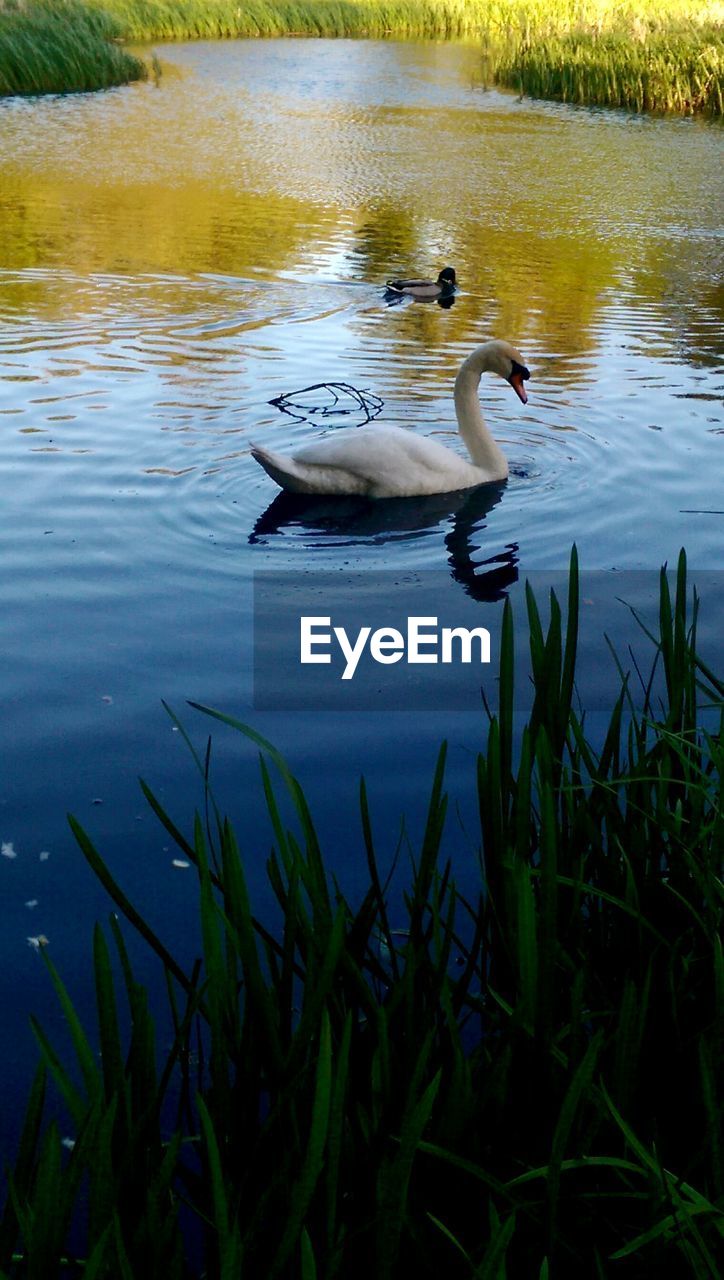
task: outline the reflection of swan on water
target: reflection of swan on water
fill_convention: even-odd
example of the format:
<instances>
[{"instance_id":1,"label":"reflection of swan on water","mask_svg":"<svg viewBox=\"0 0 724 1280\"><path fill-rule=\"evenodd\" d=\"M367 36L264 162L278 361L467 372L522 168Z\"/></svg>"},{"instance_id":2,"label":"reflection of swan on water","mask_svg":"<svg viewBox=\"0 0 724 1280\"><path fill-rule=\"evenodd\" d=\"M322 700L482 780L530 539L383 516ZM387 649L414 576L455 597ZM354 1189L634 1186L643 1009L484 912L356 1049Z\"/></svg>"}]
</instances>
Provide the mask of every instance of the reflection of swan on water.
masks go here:
<instances>
[{"instance_id":1,"label":"reflection of swan on water","mask_svg":"<svg viewBox=\"0 0 724 1280\"><path fill-rule=\"evenodd\" d=\"M523 403L528 402L524 382L530 376L519 354L509 343L494 339L475 349L463 363L455 380L454 399L459 430L470 456L470 462L437 441L404 428L373 423L363 427L342 429L303 446L294 456L285 456L253 444L251 454L279 485L290 492L325 495L357 495L373 499L416 497L449 493L508 478L508 461L485 425L478 396L478 385L483 371L493 371L510 383Z\"/></svg>"},{"instance_id":2,"label":"reflection of swan on water","mask_svg":"<svg viewBox=\"0 0 724 1280\"><path fill-rule=\"evenodd\" d=\"M472 541L484 528L483 521L501 499L505 486L500 483L460 492L423 497L412 503L409 499L391 498L371 502L363 498L328 498L280 493L258 519L248 540L251 544L261 543L287 530L300 530L326 538L340 539L343 546L366 544L379 546L391 541L411 540L447 525L444 540L452 577L472 598L483 601L501 599L517 578L517 544L512 544L476 565L472 555L480 548Z\"/></svg>"}]
</instances>

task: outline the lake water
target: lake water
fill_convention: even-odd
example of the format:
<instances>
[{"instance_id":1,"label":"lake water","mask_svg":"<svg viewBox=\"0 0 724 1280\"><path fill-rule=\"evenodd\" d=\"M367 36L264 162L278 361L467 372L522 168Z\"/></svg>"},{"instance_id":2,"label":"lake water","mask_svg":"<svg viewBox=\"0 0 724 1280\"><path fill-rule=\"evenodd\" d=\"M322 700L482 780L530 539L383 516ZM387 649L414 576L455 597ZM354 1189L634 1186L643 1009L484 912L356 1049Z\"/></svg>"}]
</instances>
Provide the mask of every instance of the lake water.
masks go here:
<instances>
[{"instance_id":1,"label":"lake water","mask_svg":"<svg viewBox=\"0 0 724 1280\"><path fill-rule=\"evenodd\" d=\"M160 48L161 80L97 95L0 102L0 420L2 592L0 836L9 855L0 859L0 1023L5 1031L5 1097L15 1096L34 1058L26 1014L32 1008L55 1033L60 1020L29 937L43 934L80 1004L88 1002L91 923L109 909L67 830L66 810L80 818L135 901L184 959L196 949L193 871L172 867L173 849L140 795L135 775L144 775L185 831L201 795L185 745L160 705L166 698L202 749L211 723L184 705L191 698L247 719L282 748L308 789L331 860L352 894L363 878L361 844L350 816L364 769L383 856L394 849L403 812L414 839L440 739L450 739L450 787L461 812L451 837L465 852L475 850L474 753L483 738L478 709L254 712L252 697L252 573L271 569L293 584L312 571L393 571L413 585L434 569L440 614L486 593L485 573L504 591L517 577L565 567L574 539L587 570L654 570L685 544L696 570L724 569L721 241L722 131L711 125L533 103L489 90L474 46L429 43L281 40L177 45ZM531 368L528 406L493 377L480 386L488 422L512 462L509 484L493 494L383 508L288 507L248 453L251 439L282 449L355 416L281 413L268 401L316 382L345 382L383 398L382 417L456 445L451 382L469 349L495 335L513 340ZM259 805L254 751L242 738L214 729L214 778L241 834L259 899L270 835ZM384 304L382 286L389 275L436 271L454 265L461 285L453 307ZM295 673L279 669L280 702Z\"/></svg>"}]
</instances>

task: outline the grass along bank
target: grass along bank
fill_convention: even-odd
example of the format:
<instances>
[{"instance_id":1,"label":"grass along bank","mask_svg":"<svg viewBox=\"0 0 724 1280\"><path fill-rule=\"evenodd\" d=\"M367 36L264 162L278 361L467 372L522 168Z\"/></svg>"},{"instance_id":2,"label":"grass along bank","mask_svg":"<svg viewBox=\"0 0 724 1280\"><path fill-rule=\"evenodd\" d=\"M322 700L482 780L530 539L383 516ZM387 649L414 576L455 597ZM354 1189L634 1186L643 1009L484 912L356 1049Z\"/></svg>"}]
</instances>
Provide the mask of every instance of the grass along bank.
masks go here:
<instances>
[{"instance_id":1,"label":"grass along bank","mask_svg":"<svg viewBox=\"0 0 724 1280\"><path fill-rule=\"evenodd\" d=\"M146 77L145 64L122 49L114 40L120 33L115 18L101 6L83 4L74 0L35 0L31 3L13 3L0 0L0 96L77 92L106 88Z\"/></svg>"},{"instance_id":2,"label":"grass along bank","mask_svg":"<svg viewBox=\"0 0 724 1280\"><path fill-rule=\"evenodd\" d=\"M600 34L583 32L523 40L515 49L502 52L493 60L496 82L510 86L529 96L587 105L599 105L645 111L722 116L724 112L724 45L720 29L687 27L669 32L649 32L635 39L617 30Z\"/></svg>"},{"instance_id":3,"label":"grass along bank","mask_svg":"<svg viewBox=\"0 0 724 1280\"><path fill-rule=\"evenodd\" d=\"M617 4L610 0L442 0L240 0L84 0L67 4L40 0L7 0L0 9L0 92L43 92L44 75L56 87L100 87L143 75L138 59L121 64L122 53L111 46L101 55L97 44L120 39L137 43L154 40L299 35L354 37L477 38L484 44L493 79L533 96L650 110L721 115L724 65L723 8L720 0L667 0ZM67 26L67 41L59 40L58 22ZM9 44L2 33L7 26L11 35Z\"/></svg>"},{"instance_id":4,"label":"grass along bank","mask_svg":"<svg viewBox=\"0 0 724 1280\"><path fill-rule=\"evenodd\" d=\"M244 1275L283 1280L387 1280L407 1274L426 1280L716 1279L724 1229L724 1121L718 1087L724 1068L724 919L722 786L724 685L696 656L697 602L689 599L683 553L673 593L663 573L651 681L638 653L632 680L624 672L607 730L593 747L575 693L579 583L573 556L565 622L554 598L546 629L531 591L527 599L534 700L526 725L514 723L513 614L506 603L499 672L499 701L476 766L480 821L477 887L467 835L455 861L468 862L464 895L441 848L447 820L443 749L431 790L424 833L415 854L393 831L375 832L364 784L358 817L368 873L358 901L348 902L326 865L305 796L280 755L255 732L213 711L212 717L245 733L260 750L261 787L274 841L266 868L281 922L273 933L254 915L243 864L267 850L241 853L233 828L213 802L206 759L195 757L205 793L203 810L187 837L144 783L145 795L183 859L197 868L202 958L185 971L127 898L85 831L71 819L80 848L119 912L93 934L98 1026L84 1027L46 947L41 950L74 1046L75 1059L34 1022L41 1057L0 1223L0 1273L15 1278L73 1275L178 1280ZM169 1002L166 1019L134 975L123 934L130 927L157 956ZM53 1119L60 1094L71 1151Z\"/></svg>"}]
</instances>

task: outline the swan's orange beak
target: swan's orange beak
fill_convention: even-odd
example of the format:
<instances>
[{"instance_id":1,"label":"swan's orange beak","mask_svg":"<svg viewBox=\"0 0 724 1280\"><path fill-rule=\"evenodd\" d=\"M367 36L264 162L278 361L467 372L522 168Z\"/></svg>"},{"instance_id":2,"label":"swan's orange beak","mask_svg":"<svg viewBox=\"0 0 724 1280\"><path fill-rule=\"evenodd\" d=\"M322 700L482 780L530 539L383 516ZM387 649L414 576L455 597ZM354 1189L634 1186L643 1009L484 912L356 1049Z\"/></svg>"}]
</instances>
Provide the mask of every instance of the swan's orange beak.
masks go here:
<instances>
[{"instance_id":1,"label":"swan's orange beak","mask_svg":"<svg viewBox=\"0 0 724 1280\"><path fill-rule=\"evenodd\" d=\"M513 387L521 401L526 404L528 399L524 384L524 373L516 371L511 374L509 379L510 385Z\"/></svg>"}]
</instances>

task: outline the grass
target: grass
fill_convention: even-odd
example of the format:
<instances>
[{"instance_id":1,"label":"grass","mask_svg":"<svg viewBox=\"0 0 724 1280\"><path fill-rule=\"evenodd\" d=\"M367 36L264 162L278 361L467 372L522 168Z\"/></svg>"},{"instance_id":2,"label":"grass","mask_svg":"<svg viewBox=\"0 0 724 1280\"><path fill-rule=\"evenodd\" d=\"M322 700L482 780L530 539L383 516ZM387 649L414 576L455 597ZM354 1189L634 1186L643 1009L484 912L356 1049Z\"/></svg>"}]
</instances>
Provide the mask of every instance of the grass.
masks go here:
<instances>
[{"instance_id":1,"label":"grass","mask_svg":"<svg viewBox=\"0 0 724 1280\"><path fill-rule=\"evenodd\" d=\"M397 0L191 0L27 0L6 0L5 10L0 3L0 93L43 92L46 82L67 87L100 87L140 77L142 65L107 43L112 39L139 42L155 40L296 35L356 37L477 38L484 44L494 80L530 95L645 110L722 115L722 6L715 0L642 0L641 4L608 0Z\"/></svg>"},{"instance_id":2,"label":"grass","mask_svg":"<svg viewBox=\"0 0 724 1280\"><path fill-rule=\"evenodd\" d=\"M0 96L77 92L88 91L123 84L146 76L145 64L112 42L119 32L113 19L101 6L88 6L76 0L33 0L33 4L9 3L0 1Z\"/></svg>"},{"instance_id":3,"label":"grass","mask_svg":"<svg viewBox=\"0 0 724 1280\"><path fill-rule=\"evenodd\" d=\"M599 35L583 32L523 41L518 48L496 59L495 79L533 97L550 98L582 105L603 105L645 111L722 116L724 112L724 44L720 31L713 27L697 30L690 27L679 31L655 33L636 41L618 31Z\"/></svg>"},{"instance_id":4,"label":"grass","mask_svg":"<svg viewBox=\"0 0 724 1280\"><path fill-rule=\"evenodd\" d=\"M565 622L555 597L545 628L532 592L527 597L534 703L524 726L514 721L513 616L505 606L497 708L488 715L486 742L477 762L480 834L479 884L462 895L441 845L447 822L443 748L431 788L424 836L406 871L380 856L363 783L359 813L368 878L361 901L349 902L327 869L303 791L276 750L252 730L215 711L206 713L244 734L259 748L261 784L275 840L266 868L282 920L273 933L254 915L234 827L216 809L209 781L209 755L196 761L204 786L204 809L187 838L144 783L146 799L197 875L202 957L186 972L122 891L86 832L70 819L81 850L114 901L108 931L96 925L93 943L98 1027L85 1028L47 951L42 952L75 1048L70 1062L35 1022L40 1058L0 1225L0 1271L4 1276L179 1280L189 1276L364 1280L410 1274L424 1280L717 1277L724 1232L724 1128L719 1084L724 1066L722 737L724 685L696 656L697 600L690 601L683 552L672 593L663 571L651 674L637 695L625 672L606 734L594 749L575 698L578 586L574 554ZM157 1031L148 993L134 976L120 919L157 955L168 995L171 1035ZM75 1146L65 1151L45 1095L50 1080L73 1129Z\"/></svg>"}]
</instances>

